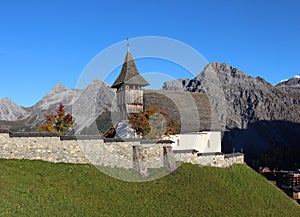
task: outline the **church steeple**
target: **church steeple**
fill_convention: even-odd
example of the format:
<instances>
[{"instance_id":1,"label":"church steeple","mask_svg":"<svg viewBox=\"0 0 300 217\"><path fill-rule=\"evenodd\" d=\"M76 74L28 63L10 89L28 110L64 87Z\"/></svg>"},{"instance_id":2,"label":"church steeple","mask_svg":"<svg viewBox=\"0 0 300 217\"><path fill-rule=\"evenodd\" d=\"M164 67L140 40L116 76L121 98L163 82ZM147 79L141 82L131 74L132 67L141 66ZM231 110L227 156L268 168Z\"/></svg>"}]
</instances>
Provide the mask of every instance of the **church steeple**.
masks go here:
<instances>
[{"instance_id":1,"label":"church steeple","mask_svg":"<svg viewBox=\"0 0 300 217\"><path fill-rule=\"evenodd\" d=\"M131 85L137 85L142 87L147 86L150 84L142 77L137 68L134 60L130 52L130 46L128 42L127 47L127 53L125 57L121 71L119 75L115 81L112 86L112 88L116 88L119 89L122 85L126 84Z\"/></svg>"},{"instance_id":2,"label":"church steeple","mask_svg":"<svg viewBox=\"0 0 300 217\"><path fill-rule=\"evenodd\" d=\"M120 116L120 120L128 120L131 114L140 113L138 112L143 111L143 87L149 85L149 84L142 76L139 72L137 68L134 60L130 52L130 46L127 42L127 51L121 71L119 75L111 87L113 88L117 88L117 103ZM128 38L127 41L128 43Z\"/></svg>"}]
</instances>

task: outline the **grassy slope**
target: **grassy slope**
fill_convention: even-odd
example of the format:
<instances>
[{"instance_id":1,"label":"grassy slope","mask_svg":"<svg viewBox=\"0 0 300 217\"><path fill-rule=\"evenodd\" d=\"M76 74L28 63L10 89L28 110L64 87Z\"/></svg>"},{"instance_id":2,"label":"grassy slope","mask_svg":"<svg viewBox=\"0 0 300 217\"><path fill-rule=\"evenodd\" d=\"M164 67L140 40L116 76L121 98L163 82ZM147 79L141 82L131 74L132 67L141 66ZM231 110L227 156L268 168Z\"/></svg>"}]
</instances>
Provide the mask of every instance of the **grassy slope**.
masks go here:
<instances>
[{"instance_id":1,"label":"grassy slope","mask_svg":"<svg viewBox=\"0 0 300 217\"><path fill-rule=\"evenodd\" d=\"M170 175L158 180L141 183L129 183L114 179L101 173L92 166L86 165L56 164L38 161L12 160L6 160L0 159L0 216L7 216L300 216L300 207L283 193L269 183L263 178L245 165L238 165L225 169L200 167L186 164L182 166L174 176Z\"/></svg>"}]
</instances>

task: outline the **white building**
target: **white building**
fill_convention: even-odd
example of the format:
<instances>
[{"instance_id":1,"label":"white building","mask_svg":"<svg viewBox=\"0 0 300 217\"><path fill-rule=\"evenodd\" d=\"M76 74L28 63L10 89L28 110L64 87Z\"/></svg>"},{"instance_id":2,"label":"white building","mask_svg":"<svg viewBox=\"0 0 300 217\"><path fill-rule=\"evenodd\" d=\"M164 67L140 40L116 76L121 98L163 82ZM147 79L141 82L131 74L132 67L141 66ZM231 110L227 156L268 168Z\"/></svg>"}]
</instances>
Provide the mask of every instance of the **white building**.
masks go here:
<instances>
[{"instance_id":1,"label":"white building","mask_svg":"<svg viewBox=\"0 0 300 217\"><path fill-rule=\"evenodd\" d=\"M199 152L200 153L220 153L221 151L221 132L219 131L202 131L204 132L192 133L186 133L182 134L172 135L168 138L174 142L172 145L173 150L195 150Z\"/></svg>"}]
</instances>

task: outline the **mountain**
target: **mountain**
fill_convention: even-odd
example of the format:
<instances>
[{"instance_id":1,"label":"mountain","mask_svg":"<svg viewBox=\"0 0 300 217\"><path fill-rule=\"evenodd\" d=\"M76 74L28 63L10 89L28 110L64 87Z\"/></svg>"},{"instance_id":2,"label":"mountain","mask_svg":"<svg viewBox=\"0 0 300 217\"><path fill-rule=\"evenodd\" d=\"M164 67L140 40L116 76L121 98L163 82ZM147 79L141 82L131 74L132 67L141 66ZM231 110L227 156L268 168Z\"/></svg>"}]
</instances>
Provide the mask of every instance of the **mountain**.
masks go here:
<instances>
[{"instance_id":1,"label":"mountain","mask_svg":"<svg viewBox=\"0 0 300 217\"><path fill-rule=\"evenodd\" d=\"M101 80L97 79L90 83L88 87L83 90L77 98L76 98L72 104L72 114L75 118L76 123L77 127L76 132L80 132L86 128L93 127L91 128L95 128L98 126L90 126L95 123L95 121L99 115L100 115L104 112L109 111L111 112L114 111L114 103L113 103L115 96L115 90L110 88L110 86Z\"/></svg>"},{"instance_id":2,"label":"mountain","mask_svg":"<svg viewBox=\"0 0 300 217\"><path fill-rule=\"evenodd\" d=\"M200 74L193 79L182 79L165 83L162 89L179 91L207 93L210 99L211 107L215 110L218 115L219 122L223 124L225 131L223 139L223 152L239 151L243 150L246 154L246 159L249 163L262 152L268 151L276 147L287 147L298 146L299 142L298 135L300 135L300 112L298 80L291 79L281 84L274 86L259 77L254 78L235 68L224 63L209 63Z\"/></svg>"},{"instance_id":3,"label":"mountain","mask_svg":"<svg viewBox=\"0 0 300 217\"><path fill-rule=\"evenodd\" d=\"M25 122L32 127L35 128L43 121L44 121L44 116L48 114L56 113L59 105L61 103L64 105L66 112L71 113L71 110L74 99L76 99L80 94L81 90L72 90L59 83L47 94L40 101L34 105L29 114Z\"/></svg>"},{"instance_id":4,"label":"mountain","mask_svg":"<svg viewBox=\"0 0 300 217\"><path fill-rule=\"evenodd\" d=\"M300 88L300 79L299 77L295 77L290 79L280 82L282 83L280 83L275 86L284 87L289 87Z\"/></svg>"},{"instance_id":5,"label":"mountain","mask_svg":"<svg viewBox=\"0 0 300 217\"><path fill-rule=\"evenodd\" d=\"M99 115L101 115L104 111L111 110L112 106L112 103L115 93L106 83L100 80L94 80L84 89L69 89L62 84L58 84L36 104L27 111L18 107L11 109L17 115L16 111L23 111L17 118L8 120L6 116L0 122L0 127L10 129L14 131L35 131L40 123L41 123L45 120L44 115L56 113L60 102L64 105L66 112L71 114L75 118L75 122L78 132L91 125Z\"/></svg>"},{"instance_id":6,"label":"mountain","mask_svg":"<svg viewBox=\"0 0 300 217\"><path fill-rule=\"evenodd\" d=\"M25 117L27 114L28 116L28 111L27 111L22 107L15 104L14 102L7 98L0 98L0 120L9 121L13 121L18 120Z\"/></svg>"},{"instance_id":7,"label":"mountain","mask_svg":"<svg viewBox=\"0 0 300 217\"><path fill-rule=\"evenodd\" d=\"M219 114L219 121L226 123L226 128L230 129L235 128L245 129L251 123L262 120L280 120L300 122L300 115L299 107L294 101L294 96L284 93L280 88L280 86L273 86L260 77L254 78L235 68L223 63L209 63L200 74L193 79L182 79L164 83L163 89L168 90L195 92L204 92L208 94L213 106Z\"/></svg>"},{"instance_id":8,"label":"mountain","mask_svg":"<svg viewBox=\"0 0 300 217\"><path fill-rule=\"evenodd\" d=\"M300 79L299 77L295 77L282 82L276 85L277 89L285 93L293 99L293 103L296 104L300 104Z\"/></svg>"}]
</instances>

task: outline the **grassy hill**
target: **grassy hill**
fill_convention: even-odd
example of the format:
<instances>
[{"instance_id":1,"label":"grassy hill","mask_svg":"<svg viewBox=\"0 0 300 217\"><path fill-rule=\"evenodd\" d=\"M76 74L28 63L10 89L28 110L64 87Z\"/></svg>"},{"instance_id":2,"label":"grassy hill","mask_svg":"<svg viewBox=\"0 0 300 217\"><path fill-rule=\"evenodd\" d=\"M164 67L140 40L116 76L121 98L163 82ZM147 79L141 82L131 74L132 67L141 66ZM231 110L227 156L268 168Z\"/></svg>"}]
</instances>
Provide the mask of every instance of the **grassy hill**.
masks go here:
<instances>
[{"instance_id":1,"label":"grassy hill","mask_svg":"<svg viewBox=\"0 0 300 217\"><path fill-rule=\"evenodd\" d=\"M200 167L194 165L184 164L175 175L170 175L158 180L140 183L130 183L114 179L101 173L91 165L57 164L39 161L17 160L6 160L0 159L0 216L7 216L300 216L300 206L278 189L270 184L262 177L245 165L236 165L227 169Z\"/></svg>"}]
</instances>

